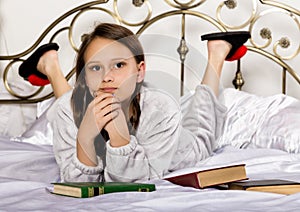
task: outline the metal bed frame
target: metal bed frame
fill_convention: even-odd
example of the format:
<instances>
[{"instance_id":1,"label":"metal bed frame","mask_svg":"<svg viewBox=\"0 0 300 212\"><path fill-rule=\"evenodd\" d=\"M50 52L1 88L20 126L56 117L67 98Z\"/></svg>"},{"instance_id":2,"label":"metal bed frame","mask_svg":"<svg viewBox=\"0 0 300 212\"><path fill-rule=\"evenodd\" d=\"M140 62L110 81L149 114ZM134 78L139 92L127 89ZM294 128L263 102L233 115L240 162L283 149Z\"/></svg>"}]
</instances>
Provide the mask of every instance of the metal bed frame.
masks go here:
<instances>
[{"instance_id":1,"label":"metal bed frame","mask_svg":"<svg viewBox=\"0 0 300 212\"><path fill-rule=\"evenodd\" d=\"M222 18L222 10L226 9L234 11L238 4L242 4L242 1L232 0L226 0L217 5L215 16L207 14L201 11L203 5L209 2L205 0L193 0L183 3L177 0L160 0L167 4L170 10L159 14L152 10L152 6L150 0L133 0L131 3L136 7L146 6L147 10L144 20L134 23L127 21L120 15L118 5L118 0L113 0L113 7L109 9L105 7L109 0L97 0L88 2L68 11L52 22L36 40L32 46L20 53L13 55L0 55L0 61L6 62L2 76L5 88L13 98L5 99L0 99L0 104L28 104L37 103L52 97L53 93L52 91L41 96L39 95L44 88L39 86L35 92L27 95L18 95L11 87L8 78L9 71L13 71L12 66L22 62L28 56L44 41L46 37L50 37L48 42L52 42L55 38L63 32L67 32L68 36L68 41L75 52L78 51L73 39L73 32L77 19L83 14L91 10L106 14L112 17L115 22L126 26L138 28L136 34L141 34L152 24L171 16L181 16L181 21L180 26L181 26L177 51L179 59L181 63L180 72L180 79L184 84L185 62L186 57L189 52L189 48L186 43L186 33L188 33L186 29L187 22L186 17L191 16L204 20L213 25L221 31L238 30L247 28L251 34L257 33L254 29L258 21L265 16L271 13L284 13L290 17L296 24L300 32L299 16L300 11L285 4L270 0L252 0L251 14L247 21L237 26L227 24ZM250 40L250 45L247 45L248 50L261 55L282 67L282 93L286 93L286 82L287 74L290 74L300 85L300 78L296 71L288 63L289 60L299 57L300 44L295 52L288 56L282 56L277 49L281 48L286 49L290 47L292 41L285 36L276 41L273 40L272 31L267 26L259 29L259 35L266 42L262 45L259 45L252 36ZM241 90L245 80L244 81L240 67L240 60L237 63L237 70L233 82L235 88ZM56 27L67 19L68 17L71 21L59 29ZM65 77L69 80L74 74L74 69L72 68ZM262 11L261 6L271 6ZM272 45L272 51L265 50ZM183 85L180 91L183 95Z\"/></svg>"}]
</instances>

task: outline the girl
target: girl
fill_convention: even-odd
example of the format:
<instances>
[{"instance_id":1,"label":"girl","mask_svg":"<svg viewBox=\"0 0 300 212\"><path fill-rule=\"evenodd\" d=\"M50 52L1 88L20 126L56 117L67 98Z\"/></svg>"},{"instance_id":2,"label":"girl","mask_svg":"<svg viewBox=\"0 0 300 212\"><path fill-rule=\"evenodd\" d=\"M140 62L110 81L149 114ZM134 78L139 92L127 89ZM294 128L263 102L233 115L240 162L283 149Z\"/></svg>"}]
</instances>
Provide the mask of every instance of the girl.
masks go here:
<instances>
[{"instance_id":1,"label":"girl","mask_svg":"<svg viewBox=\"0 0 300 212\"><path fill-rule=\"evenodd\" d=\"M182 118L179 106L171 96L159 90L145 86L143 83L146 67L144 55L142 47L136 36L129 30L119 25L104 23L97 26L91 34L85 36L78 53L76 65L76 84L72 91L65 80L55 73L60 71L56 50L48 51L40 58L37 66L38 70L47 75L53 87L56 97L59 97L48 113L48 117L53 126L54 136L53 146L56 159L60 168L62 181L135 181L161 178L166 174L177 169L194 166L197 162L209 156L214 149L216 140L222 132L223 124L226 108L217 101L220 77L223 64L229 53L232 53L234 45L226 39L208 39L208 62L205 74L201 83L196 89L189 106L188 113ZM55 82L50 75L56 76Z\"/></svg>"}]
</instances>

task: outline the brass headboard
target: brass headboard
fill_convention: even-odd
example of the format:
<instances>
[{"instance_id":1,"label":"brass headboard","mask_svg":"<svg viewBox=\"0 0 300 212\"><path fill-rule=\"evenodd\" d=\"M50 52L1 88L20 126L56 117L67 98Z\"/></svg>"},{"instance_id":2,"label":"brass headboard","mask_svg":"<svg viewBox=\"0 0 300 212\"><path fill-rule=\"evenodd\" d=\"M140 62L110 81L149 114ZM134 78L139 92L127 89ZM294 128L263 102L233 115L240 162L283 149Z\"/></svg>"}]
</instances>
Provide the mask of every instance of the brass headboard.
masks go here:
<instances>
[{"instance_id":1,"label":"brass headboard","mask_svg":"<svg viewBox=\"0 0 300 212\"><path fill-rule=\"evenodd\" d=\"M24 95L19 95L11 88L8 75L12 71L17 71L11 67L18 65L36 49L42 43L54 41L59 36L63 33L67 33L67 44L71 46L75 54L77 50L77 45L73 35L76 24L80 16L90 11L97 12L111 17L113 21L133 29L139 36L153 24L170 17L176 16L180 18L179 40L177 49L178 53L178 57L181 63L180 68L180 79L184 84L185 80L185 62L190 48L187 44L187 33L194 33L187 30L187 17L199 18L203 21L208 23L220 31L241 30L249 30L252 36L247 46L249 51L262 55L282 67L282 93L286 93L286 79L288 73L300 86L300 79L299 75L289 62L291 60L299 59L300 45L296 46L295 50L290 55L283 55L282 49L287 49L292 46L292 41L289 37L284 36L277 40L274 39L271 29L267 26L256 29L258 24L262 19L270 14L275 13L284 14L289 17L296 26L296 32L299 38L300 25L299 20L300 11L285 4L272 0L252 0L247 1L247 6L250 11L248 17L241 23L235 25L227 24L228 20L223 17L224 11L234 17L238 16L235 12L239 5L246 2L242 0L227 0L222 2L201 0L191 0L182 2L177 0L160 0L162 4L170 9L159 12L154 11L151 2L147 0L118 1L118 0L100 0L96 1L91 1L66 12L51 23L37 39L32 46L20 53L13 55L1 55L0 60L6 63L3 72L3 80L5 88L13 97L8 99L0 99L1 104L35 103L40 102L53 96L51 89L45 92L43 87L38 88L32 93ZM134 22L128 21L120 14L120 4L138 8L146 8L141 21ZM241 61L237 62L236 74L233 83L237 89L241 89L244 83L244 81L240 67ZM208 14L205 10L207 4L216 4L214 14ZM74 74L71 67L69 71L66 75L66 79L71 79ZM258 37L263 41L263 45L257 42ZM183 85L179 90L183 95Z\"/></svg>"}]
</instances>

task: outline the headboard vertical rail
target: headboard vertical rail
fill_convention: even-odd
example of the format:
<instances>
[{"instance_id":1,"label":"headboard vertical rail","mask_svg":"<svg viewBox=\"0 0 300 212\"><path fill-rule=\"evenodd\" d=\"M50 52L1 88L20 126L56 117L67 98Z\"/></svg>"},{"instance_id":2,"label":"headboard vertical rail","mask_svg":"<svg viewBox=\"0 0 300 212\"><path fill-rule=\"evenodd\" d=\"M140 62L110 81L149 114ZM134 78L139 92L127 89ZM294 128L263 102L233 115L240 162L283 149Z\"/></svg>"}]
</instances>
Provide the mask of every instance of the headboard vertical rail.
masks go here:
<instances>
[{"instance_id":1,"label":"headboard vertical rail","mask_svg":"<svg viewBox=\"0 0 300 212\"><path fill-rule=\"evenodd\" d=\"M286 94L286 75L287 71L283 66L282 75L282 93L285 94Z\"/></svg>"}]
</instances>

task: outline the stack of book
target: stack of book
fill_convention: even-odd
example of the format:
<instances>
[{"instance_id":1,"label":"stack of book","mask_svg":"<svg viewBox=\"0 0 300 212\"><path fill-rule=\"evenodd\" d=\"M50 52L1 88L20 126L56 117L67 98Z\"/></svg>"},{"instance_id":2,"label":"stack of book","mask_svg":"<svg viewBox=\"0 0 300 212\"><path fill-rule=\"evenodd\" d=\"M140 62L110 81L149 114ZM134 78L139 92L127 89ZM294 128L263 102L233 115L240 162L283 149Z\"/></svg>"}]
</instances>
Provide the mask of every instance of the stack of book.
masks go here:
<instances>
[{"instance_id":1,"label":"stack of book","mask_svg":"<svg viewBox=\"0 0 300 212\"><path fill-rule=\"evenodd\" d=\"M183 186L187 186L196 188L200 189L214 186L226 183L249 179L248 178L246 174L245 164L236 164L238 165L234 165L218 167L214 168L206 169L198 171L190 172L186 169L187 173L179 174L182 170L180 172L176 172L172 173L168 176L167 175L164 179L169 181L175 184Z\"/></svg>"},{"instance_id":2,"label":"stack of book","mask_svg":"<svg viewBox=\"0 0 300 212\"><path fill-rule=\"evenodd\" d=\"M217 188L219 189L255 191L265 192L269 192L288 195L300 192L300 183L292 181L278 179L256 180L248 180L246 173L245 164L236 164L238 165L225 166L192 172L188 172L183 174L172 174L164 179L181 186L187 186L196 188L201 189L211 187Z\"/></svg>"}]
</instances>

